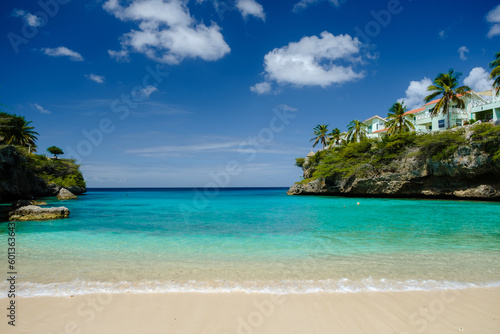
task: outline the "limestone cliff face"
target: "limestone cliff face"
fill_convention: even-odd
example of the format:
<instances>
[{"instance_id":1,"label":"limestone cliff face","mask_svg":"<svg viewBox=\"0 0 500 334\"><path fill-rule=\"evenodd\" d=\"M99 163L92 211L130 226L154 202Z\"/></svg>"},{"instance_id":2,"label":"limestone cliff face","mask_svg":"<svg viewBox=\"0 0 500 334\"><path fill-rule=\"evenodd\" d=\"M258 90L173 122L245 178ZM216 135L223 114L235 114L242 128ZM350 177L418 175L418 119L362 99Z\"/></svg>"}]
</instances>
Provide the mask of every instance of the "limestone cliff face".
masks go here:
<instances>
[{"instance_id":1,"label":"limestone cliff face","mask_svg":"<svg viewBox=\"0 0 500 334\"><path fill-rule=\"evenodd\" d=\"M315 179L308 182L299 182L293 185L288 191L288 195L333 195L371 197L445 198L465 199L500 200L500 161L494 162L489 154L484 153L480 145L474 143L469 146L460 147L450 160L439 161L418 158L418 152L406 152L391 165L398 166L389 171L385 168L381 170L368 165L364 166L362 175L355 173L351 176L345 177L338 173L322 178ZM306 163L303 167L305 180L313 175L314 169Z\"/></svg>"},{"instance_id":2,"label":"limestone cliff face","mask_svg":"<svg viewBox=\"0 0 500 334\"><path fill-rule=\"evenodd\" d=\"M36 176L31 167L29 162L23 154L13 146L5 146L0 148L0 202L4 202L13 201L19 199L29 199L35 197L55 196L62 187L53 183L49 183L40 177ZM74 187L68 187L71 192L75 194L80 194L86 191L86 188Z\"/></svg>"}]
</instances>

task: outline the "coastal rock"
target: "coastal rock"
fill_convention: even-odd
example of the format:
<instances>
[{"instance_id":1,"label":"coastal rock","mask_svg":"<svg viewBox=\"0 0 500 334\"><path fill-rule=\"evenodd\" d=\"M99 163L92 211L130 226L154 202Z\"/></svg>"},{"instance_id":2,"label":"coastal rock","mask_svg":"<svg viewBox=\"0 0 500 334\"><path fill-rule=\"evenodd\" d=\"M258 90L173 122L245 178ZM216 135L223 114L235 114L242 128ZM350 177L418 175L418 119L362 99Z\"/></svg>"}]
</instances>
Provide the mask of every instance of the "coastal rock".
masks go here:
<instances>
[{"instance_id":1,"label":"coastal rock","mask_svg":"<svg viewBox=\"0 0 500 334\"><path fill-rule=\"evenodd\" d=\"M60 207L42 208L37 206L31 205L21 207L9 212L9 220L16 221L47 220L65 218L69 217L70 212L68 208L64 207Z\"/></svg>"},{"instance_id":2,"label":"coastal rock","mask_svg":"<svg viewBox=\"0 0 500 334\"><path fill-rule=\"evenodd\" d=\"M500 198L500 189L495 189L494 187L487 185L481 185L475 188L470 188L465 190L455 191L453 194L458 197L471 198Z\"/></svg>"},{"instance_id":3,"label":"coastal rock","mask_svg":"<svg viewBox=\"0 0 500 334\"><path fill-rule=\"evenodd\" d=\"M21 207L28 206L33 204L35 204L31 202L33 201L27 200L17 200L11 204L11 208L14 209L20 208Z\"/></svg>"},{"instance_id":4,"label":"coastal rock","mask_svg":"<svg viewBox=\"0 0 500 334\"><path fill-rule=\"evenodd\" d=\"M375 169L371 165L359 167L362 172L358 172L346 177L335 173L325 178L313 179L308 182L304 181L298 182L287 191L288 195L330 195L372 197L440 198L493 200L500 201L500 161L495 161L483 151L481 147L472 143L472 145L460 147L450 159L438 161L418 158L415 152L407 152L400 159L381 169ZM312 176L315 168L304 164L304 178Z\"/></svg>"},{"instance_id":5,"label":"coastal rock","mask_svg":"<svg viewBox=\"0 0 500 334\"><path fill-rule=\"evenodd\" d=\"M75 195L80 195L86 192L87 190L84 188L79 187L75 186L66 187L66 189L70 192Z\"/></svg>"},{"instance_id":6,"label":"coastal rock","mask_svg":"<svg viewBox=\"0 0 500 334\"><path fill-rule=\"evenodd\" d=\"M71 192L65 188L61 188L57 196L58 199L63 200L77 199L77 196L75 195Z\"/></svg>"},{"instance_id":7,"label":"coastal rock","mask_svg":"<svg viewBox=\"0 0 500 334\"><path fill-rule=\"evenodd\" d=\"M43 201L33 200L17 200L11 204L11 208L14 209L16 209L24 206L35 205L37 206L42 205L46 205L47 203Z\"/></svg>"}]
</instances>

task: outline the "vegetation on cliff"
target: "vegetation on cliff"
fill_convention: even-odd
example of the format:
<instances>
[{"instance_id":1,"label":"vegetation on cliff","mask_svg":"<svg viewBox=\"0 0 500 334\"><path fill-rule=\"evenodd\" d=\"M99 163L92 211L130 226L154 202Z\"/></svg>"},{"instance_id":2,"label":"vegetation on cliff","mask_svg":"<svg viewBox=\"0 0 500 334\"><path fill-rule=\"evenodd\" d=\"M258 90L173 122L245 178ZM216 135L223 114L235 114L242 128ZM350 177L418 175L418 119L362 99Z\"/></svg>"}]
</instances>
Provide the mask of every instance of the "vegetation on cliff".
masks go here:
<instances>
[{"instance_id":1,"label":"vegetation on cliff","mask_svg":"<svg viewBox=\"0 0 500 334\"><path fill-rule=\"evenodd\" d=\"M301 157L296 160L296 165L303 168L305 172L302 183L309 182L315 179L323 179L334 175L345 178L355 175L359 177L366 177L367 175L398 171L401 160L405 158L413 158L438 162L449 161L460 147L468 147L479 148L496 164L500 164L500 127L489 124L479 124L467 128L460 128L429 134L418 134L414 132L406 132L384 137L380 140L372 139L364 139L358 142L345 143L339 147L334 147L319 151L314 155L306 159Z\"/></svg>"},{"instance_id":2,"label":"vegetation on cliff","mask_svg":"<svg viewBox=\"0 0 500 334\"><path fill-rule=\"evenodd\" d=\"M75 187L80 188L81 192L85 191L86 185L83 176L74 160L70 159L49 158L44 155L34 154L38 134L31 125L31 121L27 121L23 116L9 114L0 111L0 200L7 200L37 196L44 196L55 195L59 188L64 187L68 188ZM49 152L55 155L63 154L62 150L52 146Z\"/></svg>"},{"instance_id":3,"label":"vegetation on cliff","mask_svg":"<svg viewBox=\"0 0 500 334\"><path fill-rule=\"evenodd\" d=\"M21 153L25 156L27 163L27 167L37 176L43 179L48 183L53 183L61 187L65 187L66 188L75 186L81 188L85 188L86 186L83 176L79 169L79 166L74 159L70 159L48 158L44 155L30 154L25 150L20 149Z\"/></svg>"}]
</instances>

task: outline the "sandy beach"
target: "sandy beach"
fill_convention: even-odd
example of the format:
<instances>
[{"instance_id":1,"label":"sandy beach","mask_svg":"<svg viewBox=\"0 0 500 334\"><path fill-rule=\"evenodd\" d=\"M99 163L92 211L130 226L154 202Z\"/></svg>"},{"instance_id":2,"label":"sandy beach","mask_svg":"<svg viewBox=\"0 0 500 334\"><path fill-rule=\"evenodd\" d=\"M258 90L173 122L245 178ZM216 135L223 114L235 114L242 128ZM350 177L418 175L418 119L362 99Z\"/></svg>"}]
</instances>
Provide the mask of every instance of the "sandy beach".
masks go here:
<instances>
[{"instance_id":1,"label":"sandy beach","mask_svg":"<svg viewBox=\"0 0 500 334\"><path fill-rule=\"evenodd\" d=\"M63 333L121 333L212 333L216 334L239 333L394 333L402 334L409 333L500 333L500 288L473 288L461 290L392 292L295 294L278 295L233 293L227 294L176 293L164 294L132 294L80 295L72 297L47 297L17 298L16 303L16 327L9 326L5 317L0 326L2 333L58 334ZM0 299L5 314L6 299Z\"/></svg>"}]
</instances>

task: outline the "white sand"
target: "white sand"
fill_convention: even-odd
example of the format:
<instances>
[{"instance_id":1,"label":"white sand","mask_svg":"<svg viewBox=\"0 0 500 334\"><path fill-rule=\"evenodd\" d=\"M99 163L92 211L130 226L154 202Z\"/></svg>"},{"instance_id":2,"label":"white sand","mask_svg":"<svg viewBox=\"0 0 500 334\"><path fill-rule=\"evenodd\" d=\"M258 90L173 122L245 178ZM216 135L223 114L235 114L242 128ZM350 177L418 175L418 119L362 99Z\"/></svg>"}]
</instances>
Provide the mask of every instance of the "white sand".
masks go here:
<instances>
[{"instance_id":1,"label":"white sand","mask_svg":"<svg viewBox=\"0 0 500 334\"><path fill-rule=\"evenodd\" d=\"M7 325L7 298L0 299L2 314L0 326L0 333L61 334L91 333L120 334L212 333L216 334L235 333L384 333L440 333L476 333L481 334L500 333L500 288L475 289L420 292L325 293L296 295L243 294L239 293L218 294L185 293L89 295L70 297L16 298L16 327Z\"/></svg>"}]
</instances>

